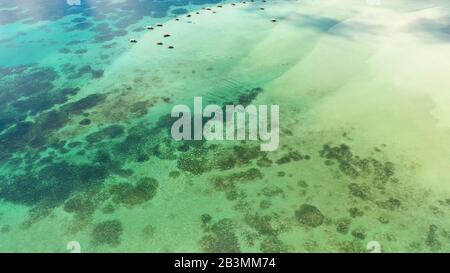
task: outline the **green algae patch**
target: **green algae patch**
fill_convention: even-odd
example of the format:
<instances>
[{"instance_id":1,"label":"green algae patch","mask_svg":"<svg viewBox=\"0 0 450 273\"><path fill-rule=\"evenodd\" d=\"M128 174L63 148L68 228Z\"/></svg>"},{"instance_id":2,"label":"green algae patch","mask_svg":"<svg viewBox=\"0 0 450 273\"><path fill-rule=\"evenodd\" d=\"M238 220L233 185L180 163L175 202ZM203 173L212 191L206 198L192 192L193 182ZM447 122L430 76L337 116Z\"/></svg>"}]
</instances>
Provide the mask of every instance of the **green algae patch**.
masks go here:
<instances>
[{"instance_id":1,"label":"green algae patch","mask_svg":"<svg viewBox=\"0 0 450 273\"><path fill-rule=\"evenodd\" d=\"M91 236L91 241L93 245L99 246L103 245L107 245L111 247L117 247L121 242L121 237L123 230L122 223L118 220L109 220L96 224L94 227Z\"/></svg>"},{"instance_id":2,"label":"green algae patch","mask_svg":"<svg viewBox=\"0 0 450 273\"><path fill-rule=\"evenodd\" d=\"M318 227L322 225L324 221L324 216L318 208L312 205L306 204L302 204L300 208L295 211L295 217L299 223L305 226L314 228Z\"/></svg>"}]
</instances>

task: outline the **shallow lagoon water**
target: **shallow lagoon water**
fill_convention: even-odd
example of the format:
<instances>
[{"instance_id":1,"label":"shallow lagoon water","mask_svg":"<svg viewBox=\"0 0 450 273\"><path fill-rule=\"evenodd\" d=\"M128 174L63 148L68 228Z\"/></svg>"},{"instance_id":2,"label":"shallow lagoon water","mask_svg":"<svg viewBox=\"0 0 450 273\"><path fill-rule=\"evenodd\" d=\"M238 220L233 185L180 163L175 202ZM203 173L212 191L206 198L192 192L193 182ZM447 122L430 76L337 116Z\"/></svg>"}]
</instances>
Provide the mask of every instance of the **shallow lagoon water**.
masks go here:
<instances>
[{"instance_id":1,"label":"shallow lagoon water","mask_svg":"<svg viewBox=\"0 0 450 273\"><path fill-rule=\"evenodd\" d=\"M450 56L449 5L444 1L401 1L370 6L366 1L341 1L277 1L237 3L221 2L221 9L216 2L81 1L82 6L71 6L55 1L33 7L22 1L7 5L2 3L0 27L0 96L2 107L0 114L1 179L0 190L0 251L67 252L66 243L77 240L84 252L367 252L367 243L377 241L385 252L449 252L450 175L448 171L450 150L449 89ZM205 103L280 104L280 149L275 152L260 152L258 142L175 142L168 133L172 122L168 115L173 105L182 103L191 104L194 96L202 96ZM144 27L161 21L163 27L148 31ZM138 40L136 44L129 44L130 37ZM192 16L180 15L188 10Z\"/></svg>"}]
</instances>

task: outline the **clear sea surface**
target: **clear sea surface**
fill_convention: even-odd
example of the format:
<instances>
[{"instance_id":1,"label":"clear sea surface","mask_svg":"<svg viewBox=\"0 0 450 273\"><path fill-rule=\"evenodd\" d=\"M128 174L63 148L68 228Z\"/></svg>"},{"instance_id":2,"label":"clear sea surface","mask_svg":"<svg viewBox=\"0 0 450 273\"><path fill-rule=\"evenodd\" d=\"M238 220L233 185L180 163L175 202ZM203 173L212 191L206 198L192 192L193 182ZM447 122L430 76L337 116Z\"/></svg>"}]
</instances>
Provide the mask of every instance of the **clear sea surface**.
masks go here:
<instances>
[{"instance_id":1,"label":"clear sea surface","mask_svg":"<svg viewBox=\"0 0 450 273\"><path fill-rule=\"evenodd\" d=\"M371 252L375 244L384 252L450 252L450 35L450 3L446 0L419 1L355 0L180 1L120 0L0 0L0 252L69 252L68 242L79 242L82 252ZM256 141L175 141L169 132L174 120L170 115L173 105L192 104L195 96L202 96L204 104L280 105L280 146L276 152L263 152Z\"/></svg>"}]
</instances>

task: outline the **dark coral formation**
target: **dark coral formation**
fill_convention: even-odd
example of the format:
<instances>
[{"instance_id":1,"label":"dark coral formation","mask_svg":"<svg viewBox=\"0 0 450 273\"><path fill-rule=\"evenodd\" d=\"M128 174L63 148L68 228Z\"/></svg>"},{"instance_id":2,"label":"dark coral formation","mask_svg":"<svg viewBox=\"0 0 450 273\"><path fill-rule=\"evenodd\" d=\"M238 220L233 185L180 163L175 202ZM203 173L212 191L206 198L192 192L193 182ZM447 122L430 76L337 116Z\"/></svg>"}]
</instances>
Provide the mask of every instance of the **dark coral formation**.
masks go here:
<instances>
[{"instance_id":1,"label":"dark coral formation","mask_svg":"<svg viewBox=\"0 0 450 273\"><path fill-rule=\"evenodd\" d=\"M64 65L63 68L64 72L67 74L67 78L70 80L83 79L81 78L86 77L86 75L92 79L97 79L103 77L104 71L101 69L95 69L90 66L92 65L86 65L79 67L77 67L73 65ZM86 52L78 50L73 53L76 54L83 54Z\"/></svg>"},{"instance_id":2,"label":"dark coral formation","mask_svg":"<svg viewBox=\"0 0 450 273\"><path fill-rule=\"evenodd\" d=\"M348 210L348 211L351 217L353 218L362 217L364 214L364 212L358 208L354 207L353 207Z\"/></svg>"},{"instance_id":3,"label":"dark coral formation","mask_svg":"<svg viewBox=\"0 0 450 273\"><path fill-rule=\"evenodd\" d=\"M285 155L284 155L275 162L279 165L280 165L288 163L292 161L297 161L301 160L306 159L306 156L301 155L298 151L290 151Z\"/></svg>"},{"instance_id":4,"label":"dark coral formation","mask_svg":"<svg viewBox=\"0 0 450 273\"><path fill-rule=\"evenodd\" d=\"M438 238L438 227L435 225L430 225L429 228L426 238L425 242L427 246L431 248L432 250L436 250L440 249L442 245Z\"/></svg>"},{"instance_id":5,"label":"dark coral formation","mask_svg":"<svg viewBox=\"0 0 450 273\"><path fill-rule=\"evenodd\" d=\"M272 164L273 163L272 160L268 159L267 156L265 156L261 158L256 161L257 166L262 167L270 167Z\"/></svg>"},{"instance_id":6,"label":"dark coral formation","mask_svg":"<svg viewBox=\"0 0 450 273\"><path fill-rule=\"evenodd\" d=\"M212 220L212 216L209 214L206 213L201 215L201 220L203 227L207 227L211 222Z\"/></svg>"},{"instance_id":7,"label":"dark coral formation","mask_svg":"<svg viewBox=\"0 0 450 273\"><path fill-rule=\"evenodd\" d=\"M325 164L330 165L337 161L339 170L344 174L352 178L356 178L360 176L367 176L371 175L376 182L385 183L394 178L395 170L393 162L385 162L383 163L373 158L361 158L358 156L353 155L349 146L345 144L341 144L340 146L332 146L325 144L320 152L320 156L326 159Z\"/></svg>"},{"instance_id":8,"label":"dark coral formation","mask_svg":"<svg viewBox=\"0 0 450 273\"><path fill-rule=\"evenodd\" d=\"M281 231L282 226L278 225L277 226L279 219L280 218L278 214L263 215L255 214L247 214L245 217L245 221L249 226L257 231L260 235L269 236L277 236Z\"/></svg>"},{"instance_id":9,"label":"dark coral formation","mask_svg":"<svg viewBox=\"0 0 450 273\"><path fill-rule=\"evenodd\" d=\"M268 186L263 188L261 194L267 197L282 196L284 197L284 193L283 189L277 186Z\"/></svg>"},{"instance_id":10,"label":"dark coral formation","mask_svg":"<svg viewBox=\"0 0 450 273\"><path fill-rule=\"evenodd\" d=\"M35 64L14 67L0 68L0 132L14 125L19 126L20 122L24 121L28 114L32 115L36 115L57 105L65 103L70 97L76 94L80 90L77 88L55 88L54 83L59 77L58 73L53 69L46 67L40 67ZM7 140L7 136L2 136L3 141Z\"/></svg>"},{"instance_id":11,"label":"dark coral formation","mask_svg":"<svg viewBox=\"0 0 450 273\"><path fill-rule=\"evenodd\" d=\"M64 204L64 210L69 213L73 213L75 214L77 218L82 219L88 218L94 213L96 208L94 202L88 197L84 195L80 194L76 195L70 199L67 200Z\"/></svg>"},{"instance_id":12,"label":"dark coral formation","mask_svg":"<svg viewBox=\"0 0 450 273\"><path fill-rule=\"evenodd\" d=\"M78 123L81 125L87 125L91 124L91 120L86 118L82 120Z\"/></svg>"},{"instance_id":13,"label":"dark coral formation","mask_svg":"<svg viewBox=\"0 0 450 273\"><path fill-rule=\"evenodd\" d=\"M304 204L300 206L300 208L295 211L295 216L298 222L305 226L314 228L318 227L322 225L324 221L324 216L318 208L312 205L308 204Z\"/></svg>"},{"instance_id":14,"label":"dark coral formation","mask_svg":"<svg viewBox=\"0 0 450 273\"><path fill-rule=\"evenodd\" d=\"M8 163L30 168L26 175L15 174L11 177L2 177L5 186L0 186L0 198L33 207L31 211L29 224L49 215L52 208L62 204L65 212L73 214L79 221L89 219L98 207L105 214L109 214L122 205L130 207L142 204L154 198L158 188L158 181L152 178L135 178L132 170L124 168L126 162L131 161L140 163L147 162L153 157L163 160L175 160L179 171L173 171L167 174L171 178L202 175L212 171L221 171L220 176L214 175L211 179L215 189L224 192L227 199L234 202L236 211L242 212L252 241L259 240L259 250L266 252L288 251L289 247L282 242L279 236L284 229L282 221L276 213L271 213L276 207L271 205L285 195L284 186L262 186L258 192L259 199L255 200L257 212L253 210L252 199L246 199L245 192L240 187L246 183L262 179L264 175L259 168L264 168L309 160L310 156L289 148L274 156L261 152L258 145L242 142L231 147L223 147L199 141L174 142L168 133L173 120L165 115L155 123L142 123L126 129L125 124L102 124L95 130L95 112L89 110L111 99L107 94L95 94L76 100L69 98L79 92L75 89L59 90L62 95L46 98L45 103L38 105L39 98L20 99L9 107L30 108L29 114L37 114L35 121L13 120L5 123L8 128L0 135L0 144L14 152L21 150L26 146L44 151L51 150L55 153L42 157L29 154L8 161ZM348 146L344 144L336 147L325 145L320 154L327 164L337 166L339 172L350 178L369 177L378 182L385 183L394 179L395 168L391 162L381 162L373 158L361 158L353 154ZM232 219L225 219L215 222L210 214L204 214L199 218L205 233L200 243L204 250L210 252L239 252L241 246ZM96 224L92 233L92 244L117 246L124 229L117 219ZM302 226L314 228L321 226L327 221L318 207L304 203L295 212L295 218ZM79 141L54 139L51 133L63 127L71 119L83 126L88 133ZM329 221L335 224L336 232L351 237L357 241L363 241L367 236L364 230L353 228L352 219L345 218ZM352 180L343 187L358 201L373 201L373 189L359 180ZM93 193L103 197L100 203L87 193L103 187L102 182L113 173L119 181L126 179L137 182L119 182ZM388 196L372 203L389 210L399 209L403 203L398 199ZM134 104L129 111L134 118L146 115L153 102L143 101ZM240 95L236 101L247 106L263 89L255 89L248 93ZM435 248L439 246L437 228L430 228L425 243ZM69 148L79 148L82 161L76 163L69 160L71 154L63 159L62 154L71 152ZM92 73L92 68L75 67L72 75ZM364 211L352 207L349 211L352 217L361 217ZM359 249L357 244L346 242L341 247L347 250ZM151 226L142 230L148 238L155 231ZM301 179L297 185L305 191L309 185ZM279 170L279 177L291 177L292 173ZM35 160L39 160L41 168L30 167ZM36 132L45 132L41 136Z\"/></svg>"},{"instance_id":15,"label":"dark coral formation","mask_svg":"<svg viewBox=\"0 0 450 273\"><path fill-rule=\"evenodd\" d=\"M260 246L260 248L261 252L266 253L285 253L290 251L290 248L282 241L277 237L275 236L267 236L266 238L265 236Z\"/></svg>"},{"instance_id":16,"label":"dark coral formation","mask_svg":"<svg viewBox=\"0 0 450 273\"><path fill-rule=\"evenodd\" d=\"M211 227L205 232L207 233L201 240L200 244L205 252L222 253L236 253L240 252L240 250L238 238L235 233L234 225L231 219L225 218L211 225Z\"/></svg>"},{"instance_id":17,"label":"dark coral formation","mask_svg":"<svg viewBox=\"0 0 450 273\"><path fill-rule=\"evenodd\" d=\"M188 172L189 172L195 175L199 175L205 172L207 172L211 170L211 165L208 164L206 159L207 152L204 150L199 149L195 149L195 150L185 153L182 154L179 158L177 162L177 167L181 170Z\"/></svg>"},{"instance_id":18,"label":"dark coral formation","mask_svg":"<svg viewBox=\"0 0 450 273\"><path fill-rule=\"evenodd\" d=\"M122 223L118 220L108 220L95 225L91 235L92 244L100 246L101 245L107 245L113 247L118 246L121 242L121 237L123 230Z\"/></svg>"},{"instance_id":19,"label":"dark coral formation","mask_svg":"<svg viewBox=\"0 0 450 273\"><path fill-rule=\"evenodd\" d=\"M80 113L85 110L94 107L103 102L104 102L107 96L106 94L91 94L81 99L71 103L65 105L60 109L69 113Z\"/></svg>"},{"instance_id":20,"label":"dark coral formation","mask_svg":"<svg viewBox=\"0 0 450 273\"><path fill-rule=\"evenodd\" d=\"M254 168L247 169L249 170L233 173L229 174L231 175L213 177L212 180L214 188L218 191L224 191L228 200L236 200L239 196L237 189L237 183L242 183L249 182L255 180L260 179L264 176L258 169Z\"/></svg>"},{"instance_id":21,"label":"dark coral formation","mask_svg":"<svg viewBox=\"0 0 450 273\"><path fill-rule=\"evenodd\" d=\"M130 183L123 183L117 184L112 186L111 191L113 198L114 202L130 206L138 205L153 199L157 192L158 186L159 184L157 180L153 178L146 177L141 179L134 185Z\"/></svg>"},{"instance_id":22,"label":"dark coral formation","mask_svg":"<svg viewBox=\"0 0 450 273\"><path fill-rule=\"evenodd\" d=\"M389 210L395 210L401 207L401 202L399 199L393 198L389 198L385 201L378 201L377 204L380 207Z\"/></svg>"},{"instance_id":23,"label":"dark coral formation","mask_svg":"<svg viewBox=\"0 0 450 273\"><path fill-rule=\"evenodd\" d=\"M6 151L11 154L23 150L27 147L49 152L49 156L40 158L34 151L26 154L25 160L19 159L9 161L10 164L23 165L27 168L26 174L13 174L9 177L2 177L6 182L0 185L0 199L35 207L37 211L43 212L63 204L67 212L74 213L79 218L87 218L99 204L85 202L78 198L79 194L101 188L103 182L109 175L114 174L123 177L130 177L134 173L130 170L121 168L126 161L133 160L139 162L147 161L153 156L165 160L176 160L180 170L196 174L200 174L214 169L221 170L230 170L237 167L244 167L261 158L267 159L267 154L259 151L259 145L237 145L230 149L220 149L214 145L206 145L202 141L174 142L169 135L173 119L169 116L163 116L154 124L140 124L125 130L124 125L114 124L106 125L95 131L88 134L85 138L88 145L80 141L62 141L53 137L52 133L63 127L73 117L83 116L81 125L89 125L91 122L86 111L106 101L108 94L92 94L64 105L54 110L43 113L33 122L20 122L0 136L0 145L4 145ZM129 183L119 183L109 192L114 202L130 206L140 204L153 198L157 188L157 182L150 179L144 179L135 184ZM228 174L225 180L236 182L244 182L263 178L262 173L255 167ZM241 193L235 188L227 191L227 198L232 201L241 198ZM81 157L82 161L72 162L71 148L77 148L76 156ZM229 157L225 160L220 160L219 153L226 153ZM43 168L36 168L33 164L37 159ZM178 177L181 172L172 172L171 177ZM75 92L67 90L66 94L74 94Z\"/></svg>"},{"instance_id":24,"label":"dark coral formation","mask_svg":"<svg viewBox=\"0 0 450 273\"><path fill-rule=\"evenodd\" d=\"M193 149L189 149L183 152L179 157L177 161L177 167L181 170L189 172L195 175L199 175L214 170L230 170L239 167L243 167L248 165L253 161L257 159L266 158L266 152L261 152L259 146L255 145L237 145L230 149L219 149L215 146L208 146L194 147ZM239 180L242 179L255 179L250 176L259 176L257 168L253 168L246 174L242 173L236 174L234 178Z\"/></svg>"},{"instance_id":25,"label":"dark coral formation","mask_svg":"<svg viewBox=\"0 0 450 273\"><path fill-rule=\"evenodd\" d=\"M63 161L49 165L34 173L30 173L23 175L14 176L0 184L0 198L11 202L29 205L35 205L44 203L48 206L56 206L64 202L70 196L72 192L81 191L88 189L100 184L108 175L108 170L104 167L100 165L80 164L79 165Z\"/></svg>"},{"instance_id":26,"label":"dark coral formation","mask_svg":"<svg viewBox=\"0 0 450 273\"><path fill-rule=\"evenodd\" d=\"M355 238L359 240L363 240L367 237L366 236L363 230L359 229L358 229L351 231L351 235Z\"/></svg>"},{"instance_id":27,"label":"dark coral formation","mask_svg":"<svg viewBox=\"0 0 450 273\"><path fill-rule=\"evenodd\" d=\"M255 100L258 95L264 91L262 88L258 87L257 87L243 93L239 95L235 101L231 101L223 104L226 105L242 105L245 107L249 105L253 100Z\"/></svg>"},{"instance_id":28,"label":"dark coral formation","mask_svg":"<svg viewBox=\"0 0 450 273\"><path fill-rule=\"evenodd\" d=\"M363 200L367 200L369 195L368 193L369 189L366 186L357 184L356 183L352 183L348 185L348 186L350 193L354 196L362 199Z\"/></svg>"},{"instance_id":29,"label":"dark coral formation","mask_svg":"<svg viewBox=\"0 0 450 273\"><path fill-rule=\"evenodd\" d=\"M124 126L120 125L110 125L98 131L88 135L85 140L90 143L94 143L99 142L105 140L121 137L124 134L125 130Z\"/></svg>"},{"instance_id":30,"label":"dark coral formation","mask_svg":"<svg viewBox=\"0 0 450 273\"><path fill-rule=\"evenodd\" d=\"M345 235L346 234L349 232L351 223L351 220L347 218L343 218L345 219L339 219L336 226L336 231L340 233Z\"/></svg>"},{"instance_id":31,"label":"dark coral formation","mask_svg":"<svg viewBox=\"0 0 450 273\"><path fill-rule=\"evenodd\" d=\"M272 205L271 201L267 200L261 200L259 206L262 209L267 209L271 207Z\"/></svg>"}]
</instances>

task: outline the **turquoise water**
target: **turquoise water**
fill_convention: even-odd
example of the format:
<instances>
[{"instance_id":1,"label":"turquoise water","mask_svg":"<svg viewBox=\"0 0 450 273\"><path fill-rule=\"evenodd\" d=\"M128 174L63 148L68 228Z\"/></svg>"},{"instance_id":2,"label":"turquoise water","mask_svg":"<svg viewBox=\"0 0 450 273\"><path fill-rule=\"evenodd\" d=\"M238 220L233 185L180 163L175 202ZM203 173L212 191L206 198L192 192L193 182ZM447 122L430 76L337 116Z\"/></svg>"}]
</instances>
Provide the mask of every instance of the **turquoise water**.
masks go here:
<instances>
[{"instance_id":1,"label":"turquoise water","mask_svg":"<svg viewBox=\"0 0 450 273\"><path fill-rule=\"evenodd\" d=\"M67 242L78 241L83 252L368 252L373 241L389 252L448 252L450 248L450 176L449 171L450 137L448 64L441 61L450 56L449 5L444 1L402 1L377 5L355 0L335 1L142 1L135 0L45 1L0 1L0 252L67 252ZM180 103L192 105L194 96L202 96L205 104L280 104L280 149L274 152L261 152L258 143L250 141L213 142L199 141L175 141L170 134L172 106Z\"/></svg>"}]
</instances>

